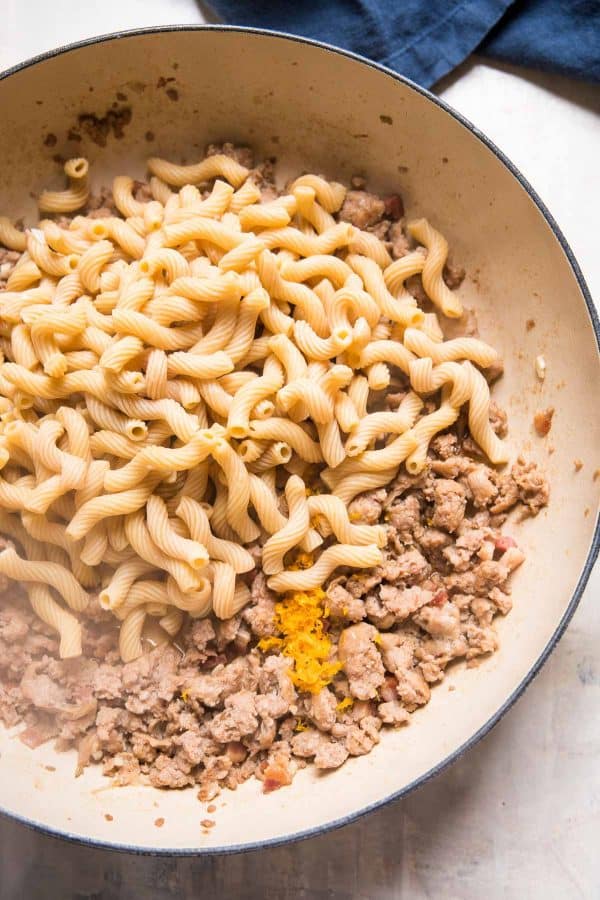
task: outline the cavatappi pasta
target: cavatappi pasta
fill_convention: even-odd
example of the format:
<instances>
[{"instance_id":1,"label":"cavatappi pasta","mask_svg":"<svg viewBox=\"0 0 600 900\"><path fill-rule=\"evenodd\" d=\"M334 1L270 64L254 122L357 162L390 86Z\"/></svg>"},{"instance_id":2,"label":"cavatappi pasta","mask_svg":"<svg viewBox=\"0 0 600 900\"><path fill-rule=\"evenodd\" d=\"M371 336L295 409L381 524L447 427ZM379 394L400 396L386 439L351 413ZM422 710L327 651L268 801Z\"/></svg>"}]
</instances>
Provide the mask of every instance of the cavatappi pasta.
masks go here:
<instances>
[{"instance_id":1,"label":"cavatappi pasta","mask_svg":"<svg viewBox=\"0 0 600 900\"><path fill-rule=\"evenodd\" d=\"M0 552L0 574L24 583L34 612L59 635L61 657L81 654L82 632L77 616L95 595L120 624L120 653L127 662L143 653L145 628L150 618L170 637L177 635L185 616L231 618L250 598L244 576L255 567L254 545L262 547L262 567L273 591L317 589L338 567L367 568L381 563L386 538L384 526L354 525L346 506L356 494L388 484L404 464L411 475L423 471L431 438L457 420L464 405L471 436L494 464L507 461L506 448L491 428L489 388L481 370L498 362L497 351L476 337L445 340L436 312L421 309L407 284L418 275L433 306L442 316L461 317L462 301L444 282L447 240L424 218L406 225L415 245L395 261L379 237L336 218L347 192L343 186L309 173L296 179L281 196L264 200L251 172L227 155L217 154L186 167L156 158L149 160L149 192L140 199L133 179L125 175L113 180L113 202L120 215L86 216L90 170L86 159L66 161L67 189L41 193L38 207L45 214L76 214L70 221L46 219L25 232L0 216L0 245L22 254L0 293L0 529L13 543ZM376 405L381 392L399 386L404 393L396 409ZM294 552L313 554L301 572L293 563Z\"/></svg>"}]
</instances>

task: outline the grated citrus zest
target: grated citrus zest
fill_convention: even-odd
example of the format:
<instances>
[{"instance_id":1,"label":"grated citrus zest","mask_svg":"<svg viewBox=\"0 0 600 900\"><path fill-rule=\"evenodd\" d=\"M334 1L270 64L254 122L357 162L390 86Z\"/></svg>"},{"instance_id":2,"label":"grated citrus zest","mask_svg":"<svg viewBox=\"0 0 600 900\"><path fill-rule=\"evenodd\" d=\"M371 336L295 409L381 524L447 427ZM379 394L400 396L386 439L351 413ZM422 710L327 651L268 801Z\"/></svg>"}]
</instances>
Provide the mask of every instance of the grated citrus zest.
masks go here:
<instances>
[{"instance_id":1,"label":"grated citrus zest","mask_svg":"<svg viewBox=\"0 0 600 900\"><path fill-rule=\"evenodd\" d=\"M326 594L321 588L307 591L287 593L275 606L275 626L281 637L264 637L258 644L258 648L263 651L276 649L294 661L294 666L290 674L291 679L299 690L313 693L317 693L328 684L341 667L341 663L329 661L332 646L329 638L323 630L323 623L328 611L325 605Z\"/></svg>"},{"instance_id":2,"label":"grated citrus zest","mask_svg":"<svg viewBox=\"0 0 600 900\"><path fill-rule=\"evenodd\" d=\"M346 697L337 704L336 710L340 712L352 706L354 702L353 698L349 697Z\"/></svg>"}]
</instances>

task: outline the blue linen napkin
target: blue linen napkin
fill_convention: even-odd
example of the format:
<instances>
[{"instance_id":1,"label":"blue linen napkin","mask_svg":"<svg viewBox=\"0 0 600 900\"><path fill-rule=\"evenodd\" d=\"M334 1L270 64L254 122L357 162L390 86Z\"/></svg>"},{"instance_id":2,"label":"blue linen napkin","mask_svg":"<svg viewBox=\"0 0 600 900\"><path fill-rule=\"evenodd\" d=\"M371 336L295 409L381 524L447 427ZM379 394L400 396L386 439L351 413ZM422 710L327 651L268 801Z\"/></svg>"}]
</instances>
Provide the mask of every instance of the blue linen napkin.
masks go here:
<instances>
[{"instance_id":1,"label":"blue linen napkin","mask_svg":"<svg viewBox=\"0 0 600 900\"><path fill-rule=\"evenodd\" d=\"M295 2L272 0L210 0L214 9L227 23L285 31L334 44L380 62L419 83L428 87L452 70L473 51L504 61L557 72L590 81L600 82L600 0L444 0L299 0Z\"/></svg>"}]
</instances>

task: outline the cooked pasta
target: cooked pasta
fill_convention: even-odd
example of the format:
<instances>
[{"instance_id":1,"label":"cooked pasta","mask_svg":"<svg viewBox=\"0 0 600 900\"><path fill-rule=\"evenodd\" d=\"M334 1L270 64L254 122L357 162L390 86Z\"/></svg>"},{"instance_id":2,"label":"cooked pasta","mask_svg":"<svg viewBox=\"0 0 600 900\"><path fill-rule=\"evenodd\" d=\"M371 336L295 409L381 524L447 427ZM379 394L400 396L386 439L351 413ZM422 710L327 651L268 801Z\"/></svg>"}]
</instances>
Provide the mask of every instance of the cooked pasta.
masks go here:
<instances>
[{"instance_id":1,"label":"cooked pasta","mask_svg":"<svg viewBox=\"0 0 600 900\"><path fill-rule=\"evenodd\" d=\"M271 589L279 592L292 591L305 591L317 588L328 578L335 569L341 566L346 566L354 568L368 568L378 565L382 559L381 550L374 544L363 546L336 544L324 550L314 565L302 571L284 571L269 578L267 583Z\"/></svg>"},{"instance_id":2,"label":"cooked pasta","mask_svg":"<svg viewBox=\"0 0 600 900\"><path fill-rule=\"evenodd\" d=\"M29 583L26 588L32 608L39 618L54 630L58 632L60 637L59 652L61 658L70 658L80 656L82 652L82 628L80 623L74 615L63 608L54 598L49 588L43 584L35 583Z\"/></svg>"},{"instance_id":3,"label":"cooked pasta","mask_svg":"<svg viewBox=\"0 0 600 900\"><path fill-rule=\"evenodd\" d=\"M451 317L461 317L463 310L462 305L458 297L450 291L443 279L442 272L448 256L448 244L444 237L432 227L425 218L408 223L408 231L412 236L426 246L428 251L421 275L423 286L431 300L441 311L445 315Z\"/></svg>"},{"instance_id":4,"label":"cooked pasta","mask_svg":"<svg viewBox=\"0 0 600 900\"><path fill-rule=\"evenodd\" d=\"M398 258L376 234L338 219L347 188L313 173L299 176L280 197L265 194L248 168L222 152L189 166L151 158L149 190L142 191L128 174L113 179L112 198L119 215L75 215L68 224L48 218L26 232L0 216L0 245L21 254L0 292L1 339L0 388L0 529L16 543L0 552L0 574L24 583L33 610L59 637L62 658L82 653L81 614L96 589L101 607L117 617L121 658L130 662L145 652L145 633L175 638L188 616L230 619L250 601L245 576L256 568L255 541L270 588L280 593L318 589L338 567L369 568L380 564L387 531L382 525L355 524L346 507L357 495L389 484L403 464L411 475L424 470L433 436L454 422L465 404L470 435L493 463L505 462L508 451L491 426L489 388L480 370L498 363L496 350L473 336L445 340L438 316L422 310L404 283L420 274L425 291L442 316L460 316L463 304L442 278L449 246L424 218L408 225L417 246ZM41 192L40 210L63 215L84 208L89 197L89 165L81 159L66 162L67 190ZM402 392L393 407L382 408L381 395L386 390ZM311 554L308 568L293 566L297 553Z\"/></svg>"},{"instance_id":5,"label":"cooked pasta","mask_svg":"<svg viewBox=\"0 0 600 900\"><path fill-rule=\"evenodd\" d=\"M285 526L270 537L263 546L262 565L263 571L267 574L274 574L283 570L285 554L300 543L308 531L309 527L309 513L304 482L297 476L292 475L286 483L285 492L289 513L289 517Z\"/></svg>"},{"instance_id":6,"label":"cooked pasta","mask_svg":"<svg viewBox=\"0 0 600 900\"><path fill-rule=\"evenodd\" d=\"M89 166L88 161L83 158L69 159L64 165L64 172L69 181L69 189L62 191L43 191L38 198L38 206L41 211L56 213L68 213L81 208L86 204L89 196L89 182L88 178Z\"/></svg>"}]
</instances>

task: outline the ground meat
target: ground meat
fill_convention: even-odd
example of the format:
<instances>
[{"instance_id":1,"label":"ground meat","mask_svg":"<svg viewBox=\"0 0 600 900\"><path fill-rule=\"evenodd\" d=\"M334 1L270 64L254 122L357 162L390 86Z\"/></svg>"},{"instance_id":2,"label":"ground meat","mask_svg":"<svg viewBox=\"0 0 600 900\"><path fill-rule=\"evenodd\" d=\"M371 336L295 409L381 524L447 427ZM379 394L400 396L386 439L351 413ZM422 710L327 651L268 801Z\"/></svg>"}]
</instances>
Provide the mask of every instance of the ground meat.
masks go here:
<instances>
[{"instance_id":1,"label":"ground meat","mask_svg":"<svg viewBox=\"0 0 600 900\"><path fill-rule=\"evenodd\" d=\"M209 643L215 639L215 630L210 619L193 620L190 631L190 635L191 641L196 649L201 652L205 651Z\"/></svg>"},{"instance_id":2,"label":"ground meat","mask_svg":"<svg viewBox=\"0 0 600 900\"><path fill-rule=\"evenodd\" d=\"M341 583L334 581L327 588L327 601L331 617L342 618L354 622L362 620L365 616L365 607L360 598L356 597L345 588ZM347 581L343 577L342 581Z\"/></svg>"},{"instance_id":3,"label":"ground meat","mask_svg":"<svg viewBox=\"0 0 600 900\"><path fill-rule=\"evenodd\" d=\"M481 465L476 465L470 470L466 476L466 481L473 501L476 507L481 508L485 508L495 499L498 494L498 488L491 478L491 471L487 466Z\"/></svg>"},{"instance_id":4,"label":"ground meat","mask_svg":"<svg viewBox=\"0 0 600 900\"><path fill-rule=\"evenodd\" d=\"M0 609L0 640L10 643L22 643L29 631L31 623L31 617L26 616L25 611L15 606L7 606Z\"/></svg>"},{"instance_id":5,"label":"ground meat","mask_svg":"<svg viewBox=\"0 0 600 900\"><path fill-rule=\"evenodd\" d=\"M493 400L490 401L489 416L490 425L494 431L499 437L504 438L508 432L508 419L506 411L500 407ZM489 380L502 374L503 367L501 363L497 363L495 368L489 367L486 371L486 375Z\"/></svg>"},{"instance_id":6,"label":"ground meat","mask_svg":"<svg viewBox=\"0 0 600 900\"><path fill-rule=\"evenodd\" d=\"M404 204L401 196L396 193L384 198L384 206L385 216L395 222L401 219L404 215Z\"/></svg>"},{"instance_id":7,"label":"ground meat","mask_svg":"<svg viewBox=\"0 0 600 900\"><path fill-rule=\"evenodd\" d=\"M381 585L379 592L379 596L383 606L387 610L393 615L393 622L402 621L432 600L433 593L418 586L408 587L398 587L394 585Z\"/></svg>"},{"instance_id":8,"label":"ground meat","mask_svg":"<svg viewBox=\"0 0 600 900\"><path fill-rule=\"evenodd\" d=\"M249 691L241 691L227 697L225 701L225 709L213 717L209 727L209 732L214 739L220 743L227 743L231 741L238 741L255 731L258 726L258 721L254 694Z\"/></svg>"},{"instance_id":9,"label":"ground meat","mask_svg":"<svg viewBox=\"0 0 600 900\"><path fill-rule=\"evenodd\" d=\"M368 492L360 495L350 503L348 510L350 519L352 522L364 524L375 524L380 519L384 501L386 496L385 491L378 490L374 492Z\"/></svg>"},{"instance_id":10,"label":"ground meat","mask_svg":"<svg viewBox=\"0 0 600 900\"><path fill-rule=\"evenodd\" d=\"M428 606L421 608L414 617L414 621L428 633L434 637L449 638L454 638L458 637L460 629L460 612L454 603L446 603L440 607L434 606Z\"/></svg>"},{"instance_id":11,"label":"ground meat","mask_svg":"<svg viewBox=\"0 0 600 900\"><path fill-rule=\"evenodd\" d=\"M177 754L172 757L165 754L160 754L155 761L150 770L149 777L150 784L155 787L162 788L175 788L179 789L184 788L194 783L194 779L191 774L192 766L183 754Z\"/></svg>"},{"instance_id":12,"label":"ground meat","mask_svg":"<svg viewBox=\"0 0 600 900\"><path fill-rule=\"evenodd\" d=\"M414 548L403 553L395 560L396 565L395 578L406 582L413 583L421 580L430 572L430 566L426 559L418 549Z\"/></svg>"},{"instance_id":13,"label":"ground meat","mask_svg":"<svg viewBox=\"0 0 600 900\"><path fill-rule=\"evenodd\" d=\"M519 499L532 515L536 515L541 509L547 505L549 497L549 486L547 480L535 462L527 462L520 456L512 468L511 475L517 487Z\"/></svg>"},{"instance_id":14,"label":"ground meat","mask_svg":"<svg viewBox=\"0 0 600 900\"><path fill-rule=\"evenodd\" d=\"M355 756L365 755L371 751L376 743L380 740L377 727L381 728L381 723L379 719L371 717L377 724L377 726L363 727L363 722L358 726L351 726L348 730L345 740L345 745L347 750L350 755Z\"/></svg>"},{"instance_id":15,"label":"ground meat","mask_svg":"<svg viewBox=\"0 0 600 900\"><path fill-rule=\"evenodd\" d=\"M135 180L134 183L133 194L135 199L139 202L150 202L153 198L152 191L148 183Z\"/></svg>"},{"instance_id":16,"label":"ground meat","mask_svg":"<svg viewBox=\"0 0 600 900\"><path fill-rule=\"evenodd\" d=\"M393 222L389 228L387 238L391 254L394 259L400 258L406 255L410 249L410 244L401 222Z\"/></svg>"},{"instance_id":17,"label":"ground meat","mask_svg":"<svg viewBox=\"0 0 600 900\"><path fill-rule=\"evenodd\" d=\"M385 672L379 651L374 641L379 634L373 626L366 623L359 623L343 630L340 636L338 647L339 657L348 680L351 694L359 699L367 699L376 696L377 689L384 679Z\"/></svg>"},{"instance_id":18,"label":"ground meat","mask_svg":"<svg viewBox=\"0 0 600 900\"><path fill-rule=\"evenodd\" d=\"M21 255L19 252L0 247L0 288L4 287L6 282L8 279L16 264L19 260Z\"/></svg>"},{"instance_id":19,"label":"ground meat","mask_svg":"<svg viewBox=\"0 0 600 900\"><path fill-rule=\"evenodd\" d=\"M548 435L551 429L553 417L555 412L554 407L549 407L544 410L536 412L534 416L534 427L539 436L544 437Z\"/></svg>"},{"instance_id":20,"label":"ground meat","mask_svg":"<svg viewBox=\"0 0 600 900\"><path fill-rule=\"evenodd\" d=\"M429 701L431 686L442 679L449 663L461 659L472 665L498 647L493 618L511 611L510 575L525 559L514 538L498 530L514 506L534 515L549 502L548 483L536 464L519 458L509 471L492 469L470 434L464 411L452 428L432 437L424 469L413 477L401 465L390 485L357 496L347 505L351 523L384 526L387 539L379 566L361 572L342 567L326 582L322 634L329 642L334 672L328 684L314 694L295 689L293 661L263 640L279 635L276 607L279 598L268 589L261 567L264 534L247 548L256 566L240 576L251 591L248 605L231 619L188 619L172 644L159 644L135 661L123 665L118 651L118 630L93 591L82 620L84 657L59 661L57 634L33 614L23 589L0 578L0 646L0 720L9 727L22 726L18 737L31 748L52 739L57 749L77 751L76 773L95 763L117 784L145 783L158 788L182 789L195 785L201 802L209 802L224 788L234 789L254 774L267 792L286 786L309 759L320 770L336 769L350 756L365 755L379 742L382 726L397 727L408 723L412 712ZM403 203L398 194L381 198L367 191L365 178L355 177L337 217L379 238L393 259L404 257L415 245L406 233ZM264 203L279 196L272 158L255 165L250 149L226 143L208 145L207 155L224 153L248 169ZM408 376L392 369L389 392L372 392L368 411L396 410L410 389ZM83 116L78 126L101 142L128 123L128 110L103 120ZM111 193L104 188L91 197L84 212L92 218L117 216ZM467 309L460 320L443 320L444 338L478 334L475 316ZM507 432L507 414L491 400L489 412L490 427L502 438ZM432 309L418 274L407 280L407 288L427 312ZM20 257L0 247L0 288ZM449 263L442 274L451 290L460 286L465 272ZM148 183L134 182L133 197L146 204L152 197ZM311 489L325 488L316 465L304 474ZM536 428L547 434L553 409L538 413ZM490 383L503 371L500 361L483 372ZM436 410L438 399L427 399L422 414ZM55 217L60 228L70 228L71 216ZM202 199L210 195L210 183L200 187Z\"/></svg>"},{"instance_id":21,"label":"ground meat","mask_svg":"<svg viewBox=\"0 0 600 900\"><path fill-rule=\"evenodd\" d=\"M431 523L434 527L450 532L455 532L458 528L463 519L466 505L466 494L464 486L458 482L442 479L437 479L434 484L432 500L434 505Z\"/></svg>"},{"instance_id":22,"label":"ground meat","mask_svg":"<svg viewBox=\"0 0 600 900\"><path fill-rule=\"evenodd\" d=\"M350 223L358 228L363 230L380 222L386 212L385 202L375 195L361 190L349 190L346 195L344 202L339 212L339 219Z\"/></svg>"},{"instance_id":23,"label":"ground meat","mask_svg":"<svg viewBox=\"0 0 600 900\"><path fill-rule=\"evenodd\" d=\"M263 792L268 793L291 783L294 774L294 770L290 765L289 757L282 753L276 753L268 762L263 772Z\"/></svg>"},{"instance_id":24,"label":"ground meat","mask_svg":"<svg viewBox=\"0 0 600 900\"><path fill-rule=\"evenodd\" d=\"M266 579L263 573L259 572L254 579L251 588L251 603L243 610L243 618L250 626L252 632L260 638L273 635L275 631L274 613L275 607L275 596L266 586Z\"/></svg>"},{"instance_id":25,"label":"ground meat","mask_svg":"<svg viewBox=\"0 0 600 900\"><path fill-rule=\"evenodd\" d=\"M349 753L345 746L342 743L334 741L322 741L315 754L314 759L314 765L319 769L332 769L337 768L345 762L348 757Z\"/></svg>"},{"instance_id":26,"label":"ground meat","mask_svg":"<svg viewBox=\"0 0 600 900\"><path fill-rule=\"evenodd\" d=\"M241 146L237 146L228 142L221 144L209 144L206 149L205 156L213 156L218 154L222 154L236 160L241 165L251 170L254 165L254 155L251 147Z\"/></svg>"},{"instance_id":27,"label":"ground meat","mask_svg":"<svg viewBox=\"0 0 600 900\"><path fill-rule=\"evenodd\" d=\"M292 751L294 755L305 758L313 757L316 753L324 738L321 732L316 729L309 728L301 731L293 736L290 742Z\"/></svg>"},{"instance_id":28,"label":"ground meat","mask_svg":"<svg viewBox=\"0 0 600 900\"><path fill-rule=\"evenodd\" d=\"M438 529L430 528L423 529L419 542L428 559L438 551L448 546L452 541L451 536L445 532Z\"/></svg>"},{"instance_id":29,"label":"ground meat","mask_svg":"<svg viewBox=\"0 0 600 900\"><path fill-rule=\"evenodd\" d=\"M498 493L493 505L490 506L490 512L496 515L505 513L511 509L518 503L520 498L519 489L511 473L503 474L498 475L497 480Z\"/></svg>"},{"instance_id":30,"label":"ground meat","mask_svg":"<svg viewBox=\"0 0 600 900\"><path fill-rule=\"evenodd\" d=\"M410 720L410 715L406 708L397 700L391 700L378 705L377 710L379 717L384 724L396 726L408 724Z\"/></svg>"},{"instance_id":31,"label":"ground meat","mask_svg":"<svg viewBox=\"0 0 600 900\"><path fill-rule=\"evenodd\" d=\"M323 688L319 693L311 696L308 704L307 714L321 731L330 731L336 721L336 713L337 699L334 693L327 688Z\"/></svg>"},{"instance_id":32,"label":"ground meat","mask_svg":"<svg viewBox=\"0 0 600 900\"><path fill-rule=\"evenodd\" d=\"M443 274L444 279L448 287L452 290L457 289L463 283L466 274L464 268L456 265L448 261L444 267Z\"/></svg>"},{"instance_id":33,"label":"ground meat","mask_svg":"<svg viewBox=\"0 0 600 900\"><path fill-rule=\"evenodd\" d=\"M414 534L415 530L421 526L421 510L418 498L414 495L410 495L404 499L400 499L389 509L389 522L392 527L396 529L401 539L406 542L410 541Z\"/></svg>"},{"instance_id":34,"label":"ground meat","mask_svg":"<svg viewBox=\"0 0 600 900\"><path fill-rule=\"evenodd\" d=\"M383 660L388 671L396 677L396 693L398 697L409 711L413 711L418 706L428 702L430 695L430 690L420 670L415 667L415 651L418 643L412 635L401 632L394 633L390 632L382 635L382 645Z\"/></svg>"}]
</instances>

